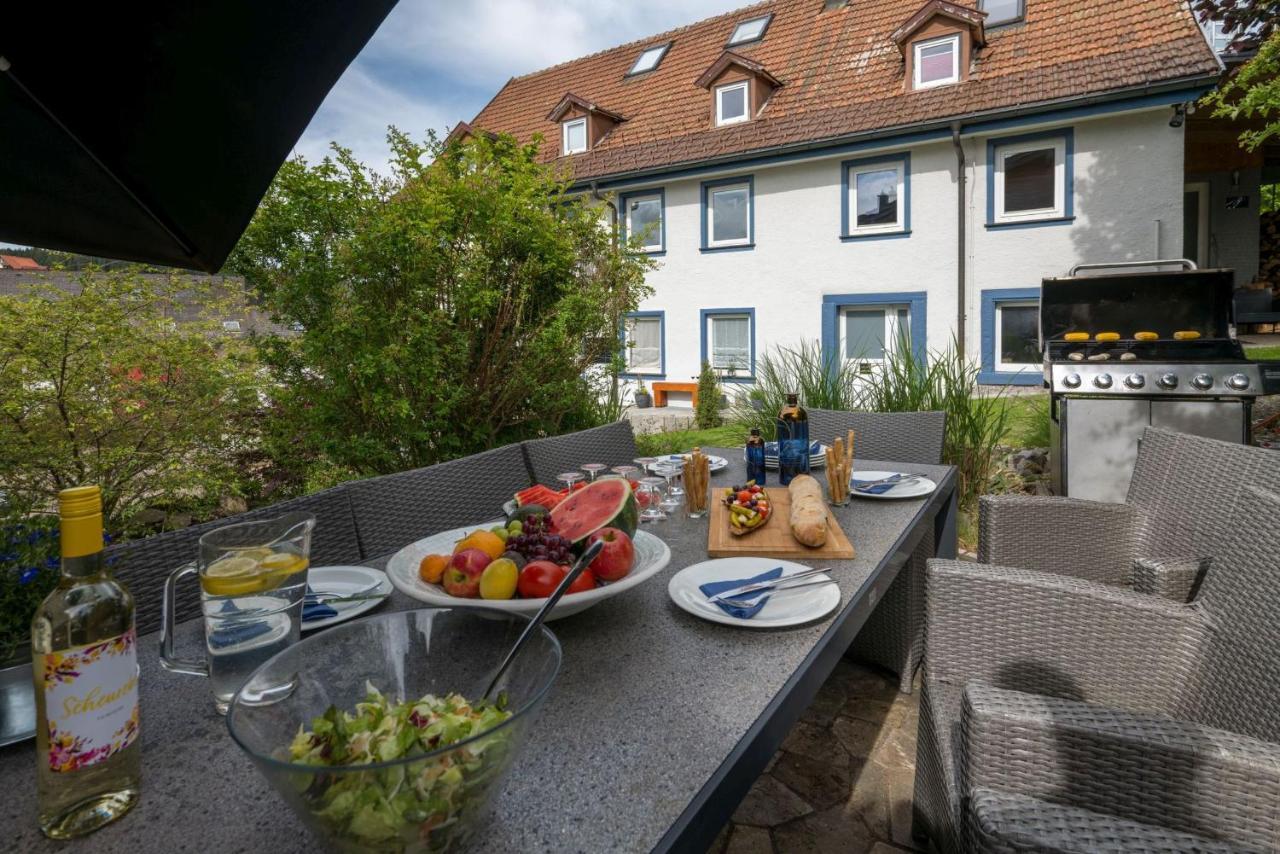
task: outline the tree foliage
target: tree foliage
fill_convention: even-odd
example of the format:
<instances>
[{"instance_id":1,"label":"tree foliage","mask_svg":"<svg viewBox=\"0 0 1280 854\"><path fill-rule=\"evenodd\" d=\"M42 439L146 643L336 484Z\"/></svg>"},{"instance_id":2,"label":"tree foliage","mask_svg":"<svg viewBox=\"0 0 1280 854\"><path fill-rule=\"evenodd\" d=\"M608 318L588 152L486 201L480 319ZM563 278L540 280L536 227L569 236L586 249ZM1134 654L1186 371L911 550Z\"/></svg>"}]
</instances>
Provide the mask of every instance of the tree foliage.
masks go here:
<instances>
[{"instance_id":1,"label":"tree foliage","mask_svg":"<svg viewBox=\"0 0 1280 854\"><path fill-rule=\"evenodd\" d=\"M87 269L71 291L40 284L22 295L0 297L0 484L11 500L49 509L58 490L80 484L100 484L108 526L117 529L150 498L218 492L238 479L229 457L244 440L233 427L258 403L256 378L248 349L222 334L218 318L227 316L236 297L225 282L216 289L206 281Z\"/></svg>"},{"instance_id":2,"label":"tree foliage","mask_svg":"<svg viewBox=\"0 0 1280 854\"><path fill-rule=\"evenodd\" d=\"M1241 132L1240 143L1247 150L1255 152L1271 140L1280 138L1280 0L1195 0L1194 8L1201 21L1221 21L1227 30L1235 34L1232 46L1237 49L1257 47L1257 54L1225 78L1216 90L1205 96L1204 103L1212 108L1214 117L1251 121L1257 125Z\"/></svg>"},{"instance_id":3,"label":"tree foliage","mask_svg":"<svg viewBox=\"0 0 1280 854\"><path fill-rule=\"evenodd\" d=\"M583 427L600 411L586 375L589 367L618 349L618 320L642 298L647 260L617 245L595 209L569 194L566 178L538 161L536 145L521 145L511 138L482 136L446 147L433 137L421 145L392 129L389 135L394 154L391 177L379 177L336 144L332 155L314 166L296 158L283 166L229 263L259 292L279 321L302 329L297 338L267 341L262 356L278 380L282 430L296 450L364 474L397 471L463 455L519 438Z\"/></svg>"},{"instance_id":4,"label":"tree foliage","mask_svg":"<svg viewBox=\"0 0 1280 854\"><path fill-rule=\"evenodd\" d=\"M718 377L708 361L703 361L698 380L698 400L695 409L695 423L698 428L703 430L710 429L720 426L722 420L721 415L721 390Z\"/></svg>"}]
</instances>

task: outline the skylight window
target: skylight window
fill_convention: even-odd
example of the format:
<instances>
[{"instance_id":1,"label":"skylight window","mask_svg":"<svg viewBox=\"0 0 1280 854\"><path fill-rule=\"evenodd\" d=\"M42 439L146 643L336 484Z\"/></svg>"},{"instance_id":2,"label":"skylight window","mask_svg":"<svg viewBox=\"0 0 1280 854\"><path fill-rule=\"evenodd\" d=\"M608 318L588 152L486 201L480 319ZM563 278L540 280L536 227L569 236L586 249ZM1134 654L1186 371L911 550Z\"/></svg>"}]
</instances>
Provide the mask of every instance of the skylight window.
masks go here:
<instances>
[{"instance_id":1,"label":"skylight window","mask_svg":"<svg viewBox=\"0 0 1280 854\"><path fill-rule=\"evenodd\" d=\"M644 73L656 69L670 46L670 43L648 48L642 52L628 72L628 76Z\"/></svg>"},{"instance_id":2,"label":"skylight window","mask_svg":"<svg viewBox=\"0 0 1280 854\"><path fill-rule=\"evenodd\" d=\"M989 14L985 22L987 27L994 27L1023 20L1025 12L1025 0L981 0L979 8Z\"/></svg>"},{"instance_id":3,"label":"skylight window","mask_svg":"<svg viewBox=\"0 0 1280 854\"><path fill-rule=\"evenodd\" d=\"M771 14L741 22L737 25L727 45L733 46L756 41L762 39L771 20Z\"/></svg>"}]
</instances>

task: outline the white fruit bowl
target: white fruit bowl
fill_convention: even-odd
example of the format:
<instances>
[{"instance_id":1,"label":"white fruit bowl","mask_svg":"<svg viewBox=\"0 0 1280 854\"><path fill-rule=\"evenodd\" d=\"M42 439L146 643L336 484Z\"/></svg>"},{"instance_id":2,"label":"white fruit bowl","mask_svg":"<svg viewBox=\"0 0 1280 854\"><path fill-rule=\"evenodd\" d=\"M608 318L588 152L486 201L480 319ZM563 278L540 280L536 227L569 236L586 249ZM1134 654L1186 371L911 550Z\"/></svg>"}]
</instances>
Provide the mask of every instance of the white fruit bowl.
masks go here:
<instances>
[{"instance_id":1,"label":"white fruit bowl","mask_svg":"<svg viewBox=\"0 0 1280 854\"><path fill-rule=\"evenodd\" d=\"M455 597L446 592L441 585L427 583L419 576L419 567L423 558L430 554L450 554L458 540L471 532L501 524L499 519L435 534L404 547L388 561L386 572L395 587L407 595L434 606L455 608L473 606L532 617L542 606L546 599L524 599L494 600ZM599 586L592 590L563 596L548 616L548 620L563 618L582 611L640 584L666 567L670 560L670 551L665 542L644 530L637 530L633 540L635 551L635 563L630 573L620 580Z\"/></svg>"}]
</instances>

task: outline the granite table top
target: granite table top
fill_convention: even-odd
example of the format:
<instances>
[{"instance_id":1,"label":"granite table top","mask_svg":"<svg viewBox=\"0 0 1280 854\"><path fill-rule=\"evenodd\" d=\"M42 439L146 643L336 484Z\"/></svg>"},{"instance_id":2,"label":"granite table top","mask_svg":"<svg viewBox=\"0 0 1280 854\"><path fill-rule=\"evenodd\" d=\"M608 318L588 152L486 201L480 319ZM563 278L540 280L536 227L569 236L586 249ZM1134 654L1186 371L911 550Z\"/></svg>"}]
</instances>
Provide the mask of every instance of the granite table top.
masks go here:
<instances>
[{"instance_id":1,"label":"granite table top","mask_svg":"<svg viewBox=\"0 0 1280 854\"><path fill-rule=\"evenodd\" d=\"M785 631L756 631L706 622L677 608L667 595L667 580L680 569L706 559L707 519L691 520L682 512L646 528L671 546L671 565L642 585L579 614L549 624L563 645L563 669L494 805L494 819L475 847L490 852L624 852L706 848L854 637L925 527L953 499L955 476L950 466L911 466L941 484L932 497L895 501L856 500L834 511L857 551L856 559L831 563L842 594L840 609L816 623ZM315 851L318 845L231 739L204 679L162 671L158 660L159 638L154 634L140 639L143 769L143 798L128 816L70 844L46 841L36 826L34 742L0 748L0 777L7 789L0 801L0 837L12 851L159 852ZM706 449L730 459L729 469L712 475L712 488L730 485L746 477L740 449ZM191 652L201 644L199 620L179 626L178 652ZM380 610L412 608L420 604L397 591ZM895 464L859 460L854 468L892 470Z\"/></svg>"}]
</instances>

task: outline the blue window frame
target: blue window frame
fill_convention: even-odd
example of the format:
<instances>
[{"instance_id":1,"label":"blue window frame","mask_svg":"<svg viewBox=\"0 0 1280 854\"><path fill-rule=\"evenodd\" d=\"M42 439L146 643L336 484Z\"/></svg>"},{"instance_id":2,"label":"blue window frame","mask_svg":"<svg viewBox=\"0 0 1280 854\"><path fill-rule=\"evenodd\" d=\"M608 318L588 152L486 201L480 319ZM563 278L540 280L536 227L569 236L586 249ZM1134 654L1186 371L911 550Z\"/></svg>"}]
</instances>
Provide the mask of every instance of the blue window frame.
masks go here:
<instances>
[{"instance_id":1,"label":"blue window frame","mask_svg":"<svg viewBox=\"0 0 1280 854\"><path fill-rule=\"evenodd\" d=\"M716 368L722 382L753 382L755 378L756 346L755 308L717 308L700 310L701 362L709 362ZM716 334L717 321L730 321L744 318L748 324L747 334L742 337L740 327L734 330L732 325L726 323L721 326L724 333L734 334L734 338L729 341L717 341ZM729 364L735 364L735 375L731 377L721 371L727 371Z\"/></svg>"},{"instance_id":2,"label":"blue window frame","mask_svg":"<svg viewBox=\"0 0 1280 854\"><path fill-rule=\"evenodd\" d=\"M849 160L841 162L841 239L846 241L868 239L888 239L908 237L911 231L910 152Z\"/></svg>"},{"instance_id":3,"label":"blue window frame","mask_svg":"<svg viewBox=\"0 0 1280 854\"><path fill-rule=\"evenodd\" d=\"M862 307L874 307L905 306L907 311L909 339L913 354L917 359L924 360L927 356L927 327L926 323L927 293L922 292L889 292L879 293L824 295L822 309L822 342L824 358L830 359L833 365L838 364L842 356L840 349L842 339L840 325L841 315L851 309Z\"/></svg>"},{"instance_id":4,"label":"blue window frame","mask_svg":"<svg viewBox=\"0 0 1280 854\"><path fill-rule=\"evenodd\" d=\"M981 384L998 385L1038 386L1043 384L1043 374L1039 363L1038 322L1039 288L985 289L981 293L981 368L978 379Z\"/></svg>"},{"instance_id":5,"label":"blue window frame","mask_svg":"<svg viewBox=\"0 0 1280 854\"><path fill-rule=\"evenodd\" d=\"M1068 224L1074 221L1074 132L1071 128L987 140L987 228L1021 228Z\"/></svg>"},{"instance_id":6,"label":"blue window frame","mask_svg":"<svg viewBox=\"0 0 1280 854\"><path fill-rule=\"evenodd\" d=\"M754 181L752 175L744 175L701 182L701 252L752 250L755 245L754 216Z\"/></svg>"},{"instance_id":7,"label":"blue window frame","mask_svg":"<svg viewBox=\"0 0 1280 854\"><path fill-rule=\"evenodd\" d=\"M624 371L618 376L631 379L665 379L665 311L632 311L625 315L623 325L619 332L625 365ZM637 337L635 324L638 320L643 326L644 332ZM628 346L632 340L638 341L639 347ZM652 352L656 340L656 359ZM652 331L655 320L657 329Z\"/></svg>"},{"instance_id":8,"label":"blue window frame","mask_svg":"<svg viewBox=\"0 0 1280 854\"><path fill-rule=\"evenodd\" d=\"M632 233L639 233L643 228L645 244L638 251L655 256L665 255L666 249L665 194L663 187L629 192L621 195L619 200L621 236L624 244ZM654 224L651 233L646 227L650 222Z\"/></svg>"}]
</instances>

